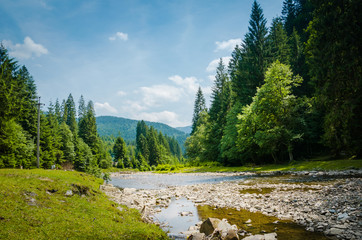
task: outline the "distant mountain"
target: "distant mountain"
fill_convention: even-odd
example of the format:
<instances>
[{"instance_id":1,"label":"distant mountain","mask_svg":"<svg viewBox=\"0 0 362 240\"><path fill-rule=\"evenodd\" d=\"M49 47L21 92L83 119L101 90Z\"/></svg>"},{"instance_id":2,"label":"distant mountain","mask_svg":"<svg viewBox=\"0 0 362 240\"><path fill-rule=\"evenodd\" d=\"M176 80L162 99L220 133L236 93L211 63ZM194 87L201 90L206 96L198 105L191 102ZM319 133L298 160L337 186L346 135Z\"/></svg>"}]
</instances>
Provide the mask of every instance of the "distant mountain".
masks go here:
<instances>
[{"instance_id":1,"label":"distant mountain","mask_svg":"<svg viewBox=\"0 0 362 240\"><path fill-rule=\"evenodd\" d=\"M138 120L133 120L119 117L107 116L100 116L96 117L97 127L98 132L100 136L111 136L109 135L117 136L121 136L124 140L129 141L135 141L136 135L136 129ZM162 133L171 137L175 137L184 152L184 143L188 135L183 131L171 127L167 125L162 123L144 121L148 126L152 126L159 131L163 132Z\"/></svg>"},{"instance_id":2,"label":"distant mountain","mask_svg":"<svg viewBox=\"0 0 362 240\"><path fill-rule=\"evenodd\" d=\"M187 126L183 127L176 127L176 129L181 131L189 135L190 134L192 130L192 126Z\"/></svg>"}]
</instances>

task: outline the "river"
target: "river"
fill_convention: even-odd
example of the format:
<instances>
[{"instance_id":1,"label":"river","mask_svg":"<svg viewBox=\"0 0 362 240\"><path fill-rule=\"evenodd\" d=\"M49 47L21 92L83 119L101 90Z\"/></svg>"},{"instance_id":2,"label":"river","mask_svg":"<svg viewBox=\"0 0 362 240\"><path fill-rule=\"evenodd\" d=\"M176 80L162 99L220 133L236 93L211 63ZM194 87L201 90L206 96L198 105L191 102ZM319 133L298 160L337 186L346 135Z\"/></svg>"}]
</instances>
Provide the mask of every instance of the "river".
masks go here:
<instances>
[{"instance_id":1,"label":"river","mask_svg":"<svg viewBox=\"0 0 362 240\"><path fill-rule=\"evenodd\" d=\"M324 206L322 201L326 194L336 183L340 184L348 179L359 180L362 173L354 174L343 173L325 174L318 172L303 172L298 174L290 173L268 173L264 174L246 173L211 173L189 174L160 174L148 173L126 174L116 174L112 176L111 184L125 190L120 202L125 203L129 206L139 208L147 206L150 219L157 223L175 239L184 239L190 226L194 226L209 217L225 218L231 223L251 234L277 232L279 239L328 239L324 233L330 230L334 225L340 222L326 221L324 210L319 215L313 209L313 205L319 205ZM309 215L318 220L309 220ZM324 221L328 222L323 225L317 225Z\"/></svg>"}]
</instances>

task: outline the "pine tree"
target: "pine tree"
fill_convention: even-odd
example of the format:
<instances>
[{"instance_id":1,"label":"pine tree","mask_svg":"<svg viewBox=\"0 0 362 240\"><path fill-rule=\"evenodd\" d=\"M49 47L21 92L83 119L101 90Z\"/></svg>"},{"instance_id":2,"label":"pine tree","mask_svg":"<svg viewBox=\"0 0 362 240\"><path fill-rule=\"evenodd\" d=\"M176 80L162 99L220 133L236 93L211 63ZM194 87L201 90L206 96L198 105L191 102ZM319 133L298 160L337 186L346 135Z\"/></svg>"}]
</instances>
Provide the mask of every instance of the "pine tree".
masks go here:
<instances>
[{"instance_id":1,"label":"pine tree","mask_svg":"<svg viewBox=\"0 0 362 240\"><path fill-rule=\"evenodd\" d=\"M96 121L94 108L92 100L87 103L86 115L80 120L79 125L79 137L82 138L85 143L91 148L93 155L97 155L99 153L100 147L100 140L98 136Z\"/></svg>"},{"instance_id":2,"label":"pine tree","mask_svg":"<svg viewBox=\"0 0 362 240\"><path fill-rule=\"evenodd\" d=\"M68 125L74 136L76 136L78 131L77 127L76 114L76 109L74 100L71 94L69 94L69 95L66 102L65 103L66 116L65 121L67 125Z\"/></svg>"},{"instance_id":3,"label":"pine tree","mask_svg":"<svg viewBox=\"0 0 362 240\"><path fill-rule=\"evenodd\" d=\"M282 16L283 16L282 18L284 23L285 29L288 35L291 35L293 31L294 28L295 30L296 9L296 8L294 0L285 0L283 1Z\"/></svg>"},{"instance_id":4,"label":"pine tree","mask_svg":"<svg viewBox=\"0 0 362 240\"><path fill-rule=\"evenodd\" d=\"M157 131L151 126L149 133L147 137L147 141L149 149L149 165L152 165L156 166L161 163L161 153L159 144L157 138Z\"/></svg>"},{"instance_id":5,"label":"pine tree","mask_svg":"<svg viewBox=\"0 0 362 240\"><path fill-rule=\"evenodd\" d=\"M263 83L264 77L264 73L268 64L270 61L268 54L267 37L268 30L266 26L267 21L264 17L263 12L259 4L255 1L254 1L249 23L248 32L245 36L240 53L236 52L235 53L240 60L237 61L236 71L233 71L231 78L233 89L236 95L236 99L244 105L250 104L254 95L255 95L257 87L260 87Z\"/></svg>"},{"instance_id":6,"label":"pine tree","mask_svg":"<svg viewBox=\"0 0 362 240\"><path fill-rule=\"evenodd\" d=\"M270 33L268 37L269 39L270 54L272 62L276 61L277 60L284 64L289 64L290 50L288 43L288 37L286 32L284 29L282 21L280 18L274 18L270 29Z\"/></svg>"},{"instance_id":7,"label":"pine tree","mask_svg":"<svg viewBox=\"0 0 362 240\"><path fill-rule=\"evenodd\" d=\"M62 159L60 159L60 163L66 162L74 164L73 163L74 161L76 156L74 146L74 137L68 125L64 122L60 125L59 131L61 143L61 149L63 153L62 157L64 158Z\"/></svg>"},{"instance_id":8,"label":"pine tree","mask_svg":"<svg viewBox=\"0 0 362 240\"><path fill-rule=\"evenodd\" d=\"M227 73L224 65L221 58L216 71L216 75L214 83L213 90L211 98L211 106L209 112L209 123L206 130L207 134L206 146L207 158L211 161L221 160L220 157L220 146L219 146L223 133L223 129L225 125L226 121L226 115L231 106L231 98L230 87Z\"/></svg>"},{"instance_id":9,"label":"pine tree","mask_svg":"<svg viewBox=\"0 0 362 240\"><path fill-rule=\"evenodd\" d=\"M337 156L342 154L353 155L361 155L362 137L362 91L362 64L361 45L358 39L362 39L360 24L362 18L361 5L361 1L356 0L346 1L333 1L313 1L317 9L313 19L308 28L310 37L307 43L307 60L310 70L310 74L316 91L315 95L320 105L324 107L325 112L324 123L324 132L323 141L331 149L333 154Z\"/></svg>"},{"instance_id":10,"label":"pine tree","mask_svg":"<svg viewBox=\"0 0 362 240\"><path fill-rule=\"evenodd\" d=\"M25 66L22 66L17 72L17 76L18 87L16 90L18 94L19 103L20 105L21 113L18 118L17 122L23 127L23 129L31 135L34 139L36 135L37 123L37 98L36 87L34 81L32 77Z\"/></svg>"},{"instance_id":11,"label":"pine tree","mask_svg":"<svg viewBox=\"0 0 362 240\"><path fill-rule=\"evenodd\" d=\"M206 110L205 99L202 92L201 87L199 87L197 92L195 101L194 106L194 110L192 122L192 128L191 135L195 132L198 126L199 116L201 112Z\"/></svg>"},{"instance_id":12,"label":"pine tree","mask_svg":"<svg viewBox=\"0 0 362 240\"><path fill-rule=\"evenodd\" d=\"M124 162L127 157L127 149L126 144L122 137L118 136L120 137L117 137L113 147L113 153L115 161L118 162L119 167L123 166L124 168Z\"/></svg>"},{"instance_id":13,"label":"pine tree","mask_svg":"<svg viewBox=\"0 0 362 240\"><path fill-rule=\"evenodd\" d=\"M78 110L78 121L82 121L80 120L83 119L85 116L87 111L87 107L86 109L84 98L82 94L79 101Z\"/></svg>"}]
</instances>

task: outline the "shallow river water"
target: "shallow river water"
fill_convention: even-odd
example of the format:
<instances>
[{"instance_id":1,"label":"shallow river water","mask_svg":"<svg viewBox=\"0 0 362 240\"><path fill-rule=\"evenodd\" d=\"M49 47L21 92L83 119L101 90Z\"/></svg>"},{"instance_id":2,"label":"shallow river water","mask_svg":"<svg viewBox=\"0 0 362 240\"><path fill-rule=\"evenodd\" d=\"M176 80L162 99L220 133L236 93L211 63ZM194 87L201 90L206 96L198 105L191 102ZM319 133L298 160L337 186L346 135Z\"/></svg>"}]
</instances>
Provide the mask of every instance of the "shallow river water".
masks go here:
<instances>
[{"instance_id":1,"label":"shallow river water","mask_svg":"<svg viewBox=\"0 0 362 240\"><path fill-rule=\"evenodd\" d=\"M176 239L182 239L182 232L187 231L189 227L209 217L215 217L221 219L226 218L232 224L237 225L239 229L244 229L253 234L258 234L262 232L277 232L279 239L316 239L328 239L321 233L306 231L303 227L291 222L285 221L258 213L253 213L243 209L239 210L229 208L216 208L212 206L197 206L191 201L184 198L177 199L173 198L167 208L161 208L161 211L153 216L154 220L160 222L163 229ZM225 175L189 174L123 174L112 178L111 184L121 188L152 189L163 189L168 187L177 186L194 185L202 183L216 183L232 181L237 181L241 184L255 181L262 182L275 182L312 183L318 181L319 183L333 180L330 178L318 178L306 176L280 175L275 176L241 175L236 175L230 176ZM185 216L181 216L180 212L192 212ZM253 224L244 224L250 219ZM339 178L335 176L333 179Z\"/></svg>"}]
</instances>

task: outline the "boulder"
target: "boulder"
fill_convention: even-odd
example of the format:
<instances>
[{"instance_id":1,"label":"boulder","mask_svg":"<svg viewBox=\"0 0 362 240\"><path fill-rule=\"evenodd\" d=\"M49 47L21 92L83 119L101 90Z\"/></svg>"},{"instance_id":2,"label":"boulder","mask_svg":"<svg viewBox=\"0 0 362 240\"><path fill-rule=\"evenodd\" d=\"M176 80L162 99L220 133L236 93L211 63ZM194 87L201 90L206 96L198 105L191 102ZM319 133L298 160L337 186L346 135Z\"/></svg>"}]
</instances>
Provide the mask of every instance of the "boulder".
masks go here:
<instances>
[{"instance_id":1,"label":"boulder","mask_svg":"<svg viewBox=\"0 0 362 240\"><path fill-rule=\"evenodd\" d=\"M208 218L208 219L204 221L201 225L200 230L201 233L205 233L206 235L207 236L216 232L216 231L223 237L225 237L230 229L235 230L235 228L228 223L226 219L221 220L216 218Z\"/></svg>"},{"instance_id":2,"label":"boulder","mask_svg":"<svg viewBox=\"0 0 362 240\"><path fill-rule=\"evenodd\" d=\"M229 229L227 232L226 236L225 236L224 240L239 240L239 237L237 233L237 230L233 229Z\"/></svg>"},{"instance_id":3,"label":"boulder","mask_svg":"<svg viewBox=\"0 0 362 240\"><path fill-rule=\"evenodd\" d=\"M243 239L244 240L277 240L277 234L275 233L270 233L266 234L261 234L249 236Z\"/></svg>"},{"instance_id":4,"label":"boulder","mask_svg":"<svg viewBox=\"0 0 362 240\"><path fill-rule=\"evenodd\" d=\"M277 240L277 233L267 233L269 234L264 234L264 239L267 240Z\"/></svg>"},{"instance_id":5,"label":"boulder","mask_svg":"<svg viewBox=\"0 0 362 240\"><path fill-rule=\"evenodd\" d=\"M248 236L242 239L245 240L264 240L264 235L258 234L260 235L254 235Z\"/></svg>"},{"instance_id":6,"label":"boulder","mask_svg":"<svg viewBox=\"0 0 362 240\"><path fill-rule=\"evenodd\" d=\"M218 226L218 225L221 221L220 219L214 218L208 218L208 219L204 221L201 225L200 229L200 233L205 233L206 237L207 236L213 233L214 231Z\"/></svg>"},{"instance_id":7,"label":"boulder","mask_svg":"<svg viewBox=\"0 0 362 240\"><path fill-rule=\"evenodd\" d=\"M187 239L188 240L205 240L206 238L205 234L203 233L194 233L190 235Z\"/></svg>"}]
</instances>

